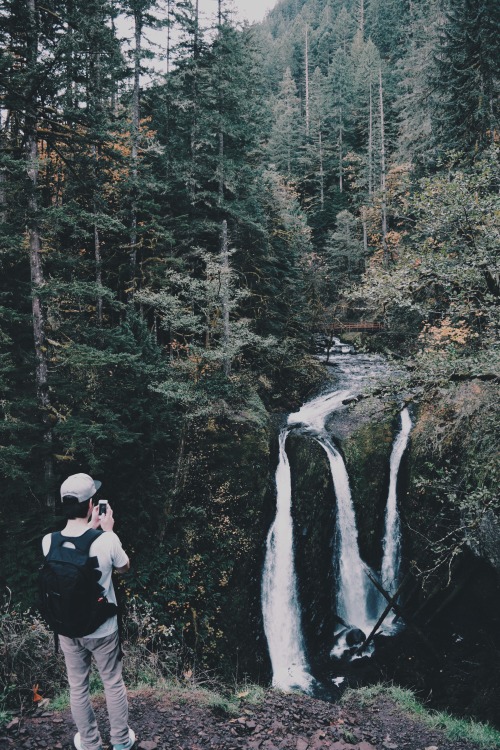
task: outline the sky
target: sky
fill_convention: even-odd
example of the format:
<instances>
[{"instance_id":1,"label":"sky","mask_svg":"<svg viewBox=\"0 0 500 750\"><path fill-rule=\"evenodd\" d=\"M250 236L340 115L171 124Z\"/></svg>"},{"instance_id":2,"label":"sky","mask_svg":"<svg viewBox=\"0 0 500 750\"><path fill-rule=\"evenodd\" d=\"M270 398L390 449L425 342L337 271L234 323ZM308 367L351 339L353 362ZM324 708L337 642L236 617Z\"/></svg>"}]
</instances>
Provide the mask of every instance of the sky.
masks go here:
<instances>
[{"instance_id":1,"label":"sky","mask_svg":"<svg viewBox=\"0 0 500 750\"><path fill-rule=\"evenodd\" d=\"M277 4L279 0L225 0L225 8L230 7L232 1L234 12L234 21L246 21L253 23L261 21L269 10ZM148 29L145 34L145 46L152 46L158 57L148 63L149 70L160 74L165 72L165 62L161 58L160 52L165 45L165 32L152 29ZM209 26L213 24L217 12L218 0L199 0L199 5L201 24ZM123 40L126 48L132 43L133 35L132 21L122 16L117 18L117 27L119 35ZM144 80L151 79L151 74L145 74Z\"/></svg>"},{"instance_id":2,"label":"sky","mask_svg":"<svg viewBox=\"0 0 500 750\"><path fill-rule=\"evenodd\" d=\"M247 20L251 22L259 21L263 19L267 11L277 4L277 0L233 0L235 9L239 20ZM200 0L204 5L208 6L212 5L216 7L217 0Z\"/></svg>"}]
</instances>

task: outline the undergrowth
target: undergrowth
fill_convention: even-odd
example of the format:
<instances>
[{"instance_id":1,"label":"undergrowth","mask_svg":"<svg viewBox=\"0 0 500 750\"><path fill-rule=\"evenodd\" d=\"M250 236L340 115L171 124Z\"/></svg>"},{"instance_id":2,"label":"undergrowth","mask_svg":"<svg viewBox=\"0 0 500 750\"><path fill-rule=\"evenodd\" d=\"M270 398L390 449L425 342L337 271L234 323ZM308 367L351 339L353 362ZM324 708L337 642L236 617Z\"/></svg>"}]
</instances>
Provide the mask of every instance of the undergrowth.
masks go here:
<instances>
[{"instance_id":1,"label":"undergrowth","mask_svg":"<svg viewBox=\"0 0 500 750\"><path fill-rule=\"evenodd\" d=\"M129 690L149 689L165 693L178 702L193 700L206 705L217 714L231 716L238 714L240 701L259 703L265 694L263 688L246 682L229 687L220 683L213 675L196 671L196 667L186 668L169 638L169 632L157 624L146 604L142 607L129 607L124 625L122 642L124 654L123 668L124 680ZM44 709L48 704L51 710L63 710L69 706L69 695L63 655L55 653L53 635L42 620L30 611L22 612L7 600L0 609L0 724L6 724L13 716L29 712L42 698ZM103 693L103 686L97 670L93 665L90 677L90 693L96 695Z\"/></svg>"},{"instance_id":2,"label":"undergrowth","mask_svg":"<svg viewBox=\"0 0 500 750\"><path fill-rule=\"evenodd\" d=\"M438 729L443 731L450 740L466 740L474 743L489 750L500 747L500 732L488 725L471 720L453 717L445 712L431 710L425 707L415 696L411 690L394 685L378 684L376 685L347 691L342 698L343 702L354 700L363 705L369 705L381 696L386 696L392 699L400 708L419 720L431 729Z\"/></svg>"}]
</instances>

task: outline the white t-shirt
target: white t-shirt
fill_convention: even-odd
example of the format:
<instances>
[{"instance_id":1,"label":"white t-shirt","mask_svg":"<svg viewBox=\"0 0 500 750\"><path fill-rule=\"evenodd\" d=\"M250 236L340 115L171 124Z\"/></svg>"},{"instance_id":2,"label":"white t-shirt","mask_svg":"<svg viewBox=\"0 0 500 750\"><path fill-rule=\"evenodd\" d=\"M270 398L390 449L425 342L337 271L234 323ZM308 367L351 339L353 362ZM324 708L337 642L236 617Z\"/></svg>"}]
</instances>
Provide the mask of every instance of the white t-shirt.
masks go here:
<instances>
[{"instance_id":1,"label":"white t-shirt","mask_svg":"<svg viewBox=\"0 0 500 750\"><path fill-rule=\"evenodd\" d=\"M112 574L113 568L122 568L128 563L129 559L122 547L119 537L112 531L108 531L101 534L92 544L89 551L89 557L97 557L98 567L101 572L99 583L104 588L104 594L110 602L116 604L116 597L112 581ZM99 638L110 635L116 631L118 627L117 616L115 615L107 620L98 628L86 637ZM51 541L51 533L43 537L42 550L45 557L49 553ZM81 534L62 534L69 538L83 535L87 529L83 528Z\"/></svg>"}]
</instances>

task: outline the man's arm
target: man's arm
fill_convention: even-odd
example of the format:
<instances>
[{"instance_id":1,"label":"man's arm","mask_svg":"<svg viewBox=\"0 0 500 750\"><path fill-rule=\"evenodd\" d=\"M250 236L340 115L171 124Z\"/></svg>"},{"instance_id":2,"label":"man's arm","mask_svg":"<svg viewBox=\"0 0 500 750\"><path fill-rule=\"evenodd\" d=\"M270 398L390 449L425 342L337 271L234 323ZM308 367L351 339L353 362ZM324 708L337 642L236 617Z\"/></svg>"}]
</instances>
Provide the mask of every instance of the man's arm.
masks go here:
<instances>
[{"instance_id":1,"label":"man's arm","mask_svg":"<svg viewBox=\"0 0 500 750\"><path fill-rule=\"evenodd\" d=\"M124 566L120 567L118 567L114 569L117 573L122 574L126 573L130 568L130 560L128 560L128 561Z\"/></svg>"},{"instance_id":2,"label":"man's arm","mask_svg":"<svg viewBox=\"0 0 500 750\"><path fill-rule=\"evenodd\" d=\"M108 504L105 515L98 517L101 528L105 531L109 532L113 531L114 521L113 511L111 507L108 502ZM114 571L120 574L126 573L130 568L130 559L127 559L127 562L123 565L114 567ZM127 557L125 552L121 549L121 545L118 541L119 547L119 556L123 558L124 556Z\"/></svg>"}]
</instances>

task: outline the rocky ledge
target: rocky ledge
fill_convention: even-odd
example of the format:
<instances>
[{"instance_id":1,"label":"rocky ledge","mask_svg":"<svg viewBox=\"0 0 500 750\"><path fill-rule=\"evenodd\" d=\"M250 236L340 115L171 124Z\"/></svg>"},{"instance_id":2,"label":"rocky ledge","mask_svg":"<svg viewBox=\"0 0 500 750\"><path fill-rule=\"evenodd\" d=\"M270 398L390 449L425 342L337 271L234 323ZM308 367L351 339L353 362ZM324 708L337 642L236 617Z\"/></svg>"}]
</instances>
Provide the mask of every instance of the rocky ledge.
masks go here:
<instances>
[{"instance_id":1,"label":"rocky ledge","mask_svg":"<svg viewBox=\"0 0 500 750\"><path fill-rule=\"evenodd\" d=\"M465 741L448 739L440 729L431 729L409 716L386 696L380 695L365 706L358 702L355 693L341 704L333 704L300 695L286 695L270 690L258 704L246 703L243 692L237 715L229 716L215 700L211 702L194 691L183 696L141 691L130 694L130 722L137 734L137 750L278 750L479 750L479 746ZM17 717L0 730L0 750L11 748L18 750L71 750L74 731L69 710L59 712L44 711L31 716ZM103 734L105 750L110 746L103 698L95 698L95 708Z\"/></svg>"}]
</instances>

